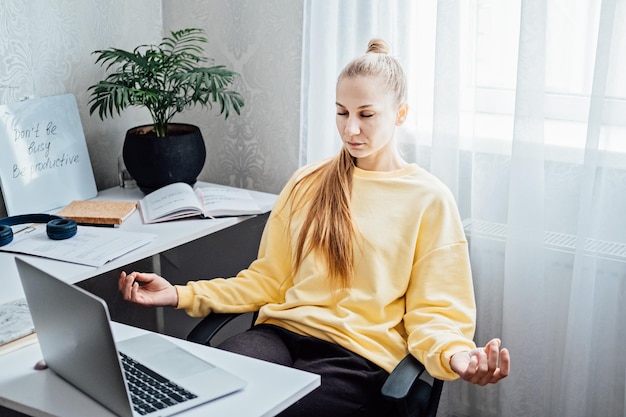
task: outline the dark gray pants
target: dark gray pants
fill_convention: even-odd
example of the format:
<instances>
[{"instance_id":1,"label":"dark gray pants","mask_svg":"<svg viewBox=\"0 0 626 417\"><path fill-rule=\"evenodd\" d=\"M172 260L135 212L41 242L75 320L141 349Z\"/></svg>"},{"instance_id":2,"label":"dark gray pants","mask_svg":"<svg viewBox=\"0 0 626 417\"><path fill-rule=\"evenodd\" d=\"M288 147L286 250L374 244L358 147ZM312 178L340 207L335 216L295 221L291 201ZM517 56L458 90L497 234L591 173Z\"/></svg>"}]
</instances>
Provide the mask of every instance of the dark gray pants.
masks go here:
<instances>
[{"instance_id":1,"label":"dark gray pants","mask_svg":"<svg viewBox=\"0 0 626 417\"><path fill-rule=\"evenodd\" d=\"M303 336L274 325L262 324L231 337L218 346L221 349L318 374L321 376L321 386L278 415L282 417L298 416L330 417L367 416L378 417L387 415L390 407L380 394L380 390L389 373L366 359L340 346L316 338Z\"/></svg>"}]
</instances>

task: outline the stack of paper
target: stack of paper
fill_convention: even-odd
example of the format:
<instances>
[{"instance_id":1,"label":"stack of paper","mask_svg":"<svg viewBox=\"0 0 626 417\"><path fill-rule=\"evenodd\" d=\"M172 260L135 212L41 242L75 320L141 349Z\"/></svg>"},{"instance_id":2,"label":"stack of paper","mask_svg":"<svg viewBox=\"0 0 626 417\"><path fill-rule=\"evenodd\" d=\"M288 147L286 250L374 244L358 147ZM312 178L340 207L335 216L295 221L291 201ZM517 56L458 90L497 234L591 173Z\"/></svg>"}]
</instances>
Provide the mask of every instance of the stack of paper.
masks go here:
<instances>
[{"instance_id":1,"label":"stack of paper","mask_svg":"<svg viewBox=\"0 0 626 417\"><path fill-rule=\"evenodd\" d=\"M34 329L33 323L25 299L20 299L9 302L0 305L0 346L7 344L13 341L33 333Z\"/></svg>"},{"instance_id":2,"label":"stack of paper","mask_svg":"<svg viewBox=\"0 0 626 417\"><path fill-rule=\"evenodd\" d=\"M117 229L97 227L79 226L77 234L69 239L61 240L52 240L47 236L45 224L37 224L15 233L13 241L6 245L0 247L0 251L32 255L95 267L99 267L113 260L153 241L156 235L150 233L128 232Z\"/></svg>"}]
</instances>

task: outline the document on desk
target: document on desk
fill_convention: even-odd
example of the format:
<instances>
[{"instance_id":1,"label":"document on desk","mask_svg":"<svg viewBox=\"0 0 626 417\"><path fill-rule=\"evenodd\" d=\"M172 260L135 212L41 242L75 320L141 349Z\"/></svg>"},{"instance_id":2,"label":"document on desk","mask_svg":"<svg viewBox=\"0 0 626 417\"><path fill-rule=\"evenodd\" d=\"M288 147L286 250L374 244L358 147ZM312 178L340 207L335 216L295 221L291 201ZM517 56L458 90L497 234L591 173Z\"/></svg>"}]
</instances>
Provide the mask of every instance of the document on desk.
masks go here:
<instances>
[{"instance_id":1,"label":"document on desk","mask_svg":"<svg viewBox=\"0 0 626 417\"><path fill-rule=\"evenodd\" d=\"M59 240L52 240L47 236L45 224L37 224L25 228L15 233L13 241L4 246L0 247L0 251L26 254L90 266L99 267L119 257L151 242L156 236L155 234L134 232L127 232L111 228L83 226L79 225L77 234L69 239Z\"/></svg>"}]
</instances>

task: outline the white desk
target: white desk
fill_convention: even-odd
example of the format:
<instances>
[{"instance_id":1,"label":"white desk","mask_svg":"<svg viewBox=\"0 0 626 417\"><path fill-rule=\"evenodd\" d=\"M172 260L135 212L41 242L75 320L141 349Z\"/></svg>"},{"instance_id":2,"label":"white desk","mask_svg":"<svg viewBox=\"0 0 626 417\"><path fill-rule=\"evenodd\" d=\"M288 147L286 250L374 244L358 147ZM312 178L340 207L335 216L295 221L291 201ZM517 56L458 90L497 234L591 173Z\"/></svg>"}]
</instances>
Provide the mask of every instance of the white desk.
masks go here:
<instances>
[{"instance_id":1,"label":"white desk","mask_svg":"<svg viewBox=\"0 0 626 417\"><path fill-rule=\"evenodd\" d=\"M120 226L120 230L135 232L146 232L158 235L151 243L129 253L98 268L30 256L28 256L30 262L54 276L67 282L74 283L114 270L122 269L125 265L150 257L210 234L227 228L243 221L247 217L238 217L214 219L200 219L180 220L148 225L142 223L140 213L136 212ZM0 295L0 304L24 297L14 261L15 254L0 251L0 273L2 288ZM97 199L106 200L116 200L137 201L145 195L138 189L124 189L115 187L99 192ZM276 195L260 192L250 191L263 210L270 211L276 199Z\"/></svg>"},{"instance_id":2,"label":"white desk","mask_svg":"<svg viewBox=\"0 0 626 417\"><path fill-rule=\"evenodd\" d=\"M320 383L320 377L317 375L257 360L174 338L169 339L197 355L235 374L247 381L248 385L243 390L180 414L185 417L228 416L274 416L297 400L315 389ZM0 405L34 416L85 417L113 416L112 413L61 379L48 369L43 371L34 370L33 366L37 360L42 359L38 343L0 356ZM113 322L113 329L116 339L122 340L146 331Z\"/></svg>"},{"instance_id":3,"label":"white desk","mask_svg":"<svg viewBox=\"0 0 626 417\"><path fill-rule=\"evenodd\" d=\"M320 384L319 376L259 361L191 343L175 338L176 343L183 344L190 350L229 370L247 380L249 384L245 390L185 413L185 416L227 415L232 416L272 416L311 391ZM65 417L78 416L111 416L109 412L61 380L50 371L34 371L33 364L42 357L37 343L0 353L0 405L36 416L56 415ZM135 213L120 226L120 230L152 233L158 235L152 242L98 268L24 255L35 265L66 282L75 283L115 270L120 270L126 265L148 258L245 221L248 217L234 218L181 220L149 225L143 224L139 213ZM2 288L0 292L0 304L24 297L14 260L15 254L0 251L0 277ZM123 189L117 187L99 192L97 199L137 201L144 196L139 189ZM270 211L276 199L275 195L252 191L253 196L264 210ZM114 323L115 334L120 340L145 330Z\"/></svg>"}]
</instances>

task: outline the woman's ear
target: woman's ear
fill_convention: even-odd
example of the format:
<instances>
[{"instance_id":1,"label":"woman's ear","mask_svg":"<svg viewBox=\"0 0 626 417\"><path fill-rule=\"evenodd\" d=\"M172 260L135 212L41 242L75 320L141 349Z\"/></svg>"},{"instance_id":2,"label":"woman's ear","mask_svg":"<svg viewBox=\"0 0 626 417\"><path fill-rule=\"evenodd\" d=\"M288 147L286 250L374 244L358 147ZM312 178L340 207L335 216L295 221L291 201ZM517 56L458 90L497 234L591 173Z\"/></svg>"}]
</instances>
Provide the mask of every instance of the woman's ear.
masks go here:
<instances>
[{"instance_id":1,"label":"woman's ear","mask_svg":"<svg viewBox=\"0 0 626 417\"><path fill-rule=\"evenodd\" d=\"M409 107L407 103L403 101L400 105L397 112L396 123L394 123L398 126L402 125L406 119L408 112Z\"/></svg>"}]
</instances>

